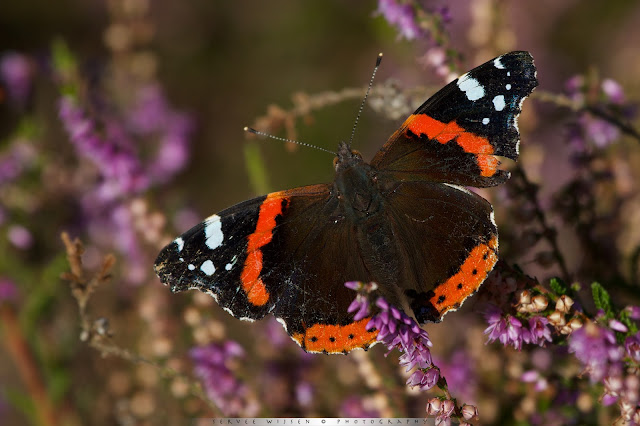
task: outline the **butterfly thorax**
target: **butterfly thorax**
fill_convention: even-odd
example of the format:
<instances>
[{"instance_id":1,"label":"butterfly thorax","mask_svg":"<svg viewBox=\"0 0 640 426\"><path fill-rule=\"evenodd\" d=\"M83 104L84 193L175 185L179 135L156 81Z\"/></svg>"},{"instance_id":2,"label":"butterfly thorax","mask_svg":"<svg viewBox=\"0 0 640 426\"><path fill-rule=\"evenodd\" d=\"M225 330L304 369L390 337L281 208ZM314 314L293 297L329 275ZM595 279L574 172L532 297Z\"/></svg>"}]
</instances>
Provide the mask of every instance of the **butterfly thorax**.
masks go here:
<instances>
[{"instance_id":1,"label":"butterfly thorax","mask_svg":"<svg viewBox=\"0 0 640 426\"><path fill-rule=\"evenodd\" d=\"M338 151L338 156L335 163L336 175L334 185L334 194L339 200L345 213L352 214L357 218L366 218L379 210L382 202L382 198L376 182L375 169L364 161L359 153L350 149L345 142L341 142Z\"/></svg>"}]
</instances>

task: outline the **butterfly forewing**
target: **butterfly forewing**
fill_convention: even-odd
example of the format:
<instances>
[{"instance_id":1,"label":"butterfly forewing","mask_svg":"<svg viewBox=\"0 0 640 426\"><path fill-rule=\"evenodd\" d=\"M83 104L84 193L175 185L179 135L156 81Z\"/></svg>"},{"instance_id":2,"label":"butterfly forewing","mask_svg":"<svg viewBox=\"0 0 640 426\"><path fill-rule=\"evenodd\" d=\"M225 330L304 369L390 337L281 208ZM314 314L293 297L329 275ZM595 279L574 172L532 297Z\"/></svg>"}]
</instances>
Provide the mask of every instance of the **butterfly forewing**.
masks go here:
<instances>
[{"instance_id":1,"label":"butterfly forewing","mask_svg":"<svg viewBox=\"0 0 640 426\"><path fill-rule=\"evenodd\" d=\"M527 52L512 52L486 62L450 83L431 97L408 118L376 155L371 164L399 179L419 179L481 187L494 186L508 180L509 174L498 168L499 162L497 156L503 156L515 160L518 156L519 134L517 123L523 101L537 85L536 72L531 55Z\"/></svg>"}]
</instances>

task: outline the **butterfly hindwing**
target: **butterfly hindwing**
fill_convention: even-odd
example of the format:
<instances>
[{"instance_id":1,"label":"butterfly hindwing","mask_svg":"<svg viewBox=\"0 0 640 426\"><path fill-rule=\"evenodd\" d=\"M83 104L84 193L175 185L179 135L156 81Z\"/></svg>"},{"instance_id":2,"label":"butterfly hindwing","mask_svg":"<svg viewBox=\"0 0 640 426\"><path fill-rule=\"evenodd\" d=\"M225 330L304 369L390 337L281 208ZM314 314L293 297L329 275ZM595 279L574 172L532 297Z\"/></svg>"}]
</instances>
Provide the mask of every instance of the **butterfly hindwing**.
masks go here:
<instances>
[{"instance_id":1,"label":"butterfly hindwing","mask_svg":"<svg viewBox=\"0 0 640 426\"><path fill-rule=\"evenodd\" d=\"M410 181L397 183L385 198L385 211L398 249L400 266L396 285L403 290L407 305L413 312L419 323L440 321L445 313L457 309L467 297L475 293L496 263L498 246L497 229L493 219L493 209L485 199L463 188L439 183Z\"/></svg>"}]
</instances>

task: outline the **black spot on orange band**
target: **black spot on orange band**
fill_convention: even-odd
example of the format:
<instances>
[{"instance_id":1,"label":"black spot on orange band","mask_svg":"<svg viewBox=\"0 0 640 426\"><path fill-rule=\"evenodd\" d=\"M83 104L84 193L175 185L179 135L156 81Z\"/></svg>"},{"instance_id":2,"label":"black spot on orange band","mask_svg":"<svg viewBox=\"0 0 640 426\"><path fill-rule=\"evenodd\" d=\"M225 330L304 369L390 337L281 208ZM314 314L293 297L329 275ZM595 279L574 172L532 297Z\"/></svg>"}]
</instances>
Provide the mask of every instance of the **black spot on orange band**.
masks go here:
<instances>
[{"instance_id":1,"label":"black spot on orange band","mask_svg":"<svg viewBox=\"0 0 640 426\"><path fill-rule=\"evenodd\" d=\"M419 136L424 135L443 144L453 141L465 150L465 152L474 154L482 176L486 177L490 177L496 174L499 161L494 155L494 148L489 142L487 138L477 135L466 130L457 124L455 120L448 123L441 122L433 118L426 114L413 114L405 121L404 126L413 133Z\"/></svg>"},{"instance_id":2,"label":"black spot on orange band","mask_svg":"<svg viewBox=\"0 0 640 426\"><path fill-rule=\"evenodd\" d=\"M457 309L464 300L475 292L480 286L494 266L497 261L497 251L498 241L495 235L488 243L479 245L472 249L469 255L459 269L457 273L435 288L432 296L429 300L441 316L448 311Z\"/></svg>"},{"instance_id":3,"label":"black spot on orange band","mask_svg":"<svg viewBox=\"0 0 640 426\"><path fill-rule=\"evenodd\" d=\"M357 348L367 348L376 342L377 330L367 331L366 326L370 318L363 319L343 326L338 325L322 324L315 324L306 329L304 333L295 333L291 336L299 345L309 352L330 353L345 353Z\"/></svg>"}]
</instances>

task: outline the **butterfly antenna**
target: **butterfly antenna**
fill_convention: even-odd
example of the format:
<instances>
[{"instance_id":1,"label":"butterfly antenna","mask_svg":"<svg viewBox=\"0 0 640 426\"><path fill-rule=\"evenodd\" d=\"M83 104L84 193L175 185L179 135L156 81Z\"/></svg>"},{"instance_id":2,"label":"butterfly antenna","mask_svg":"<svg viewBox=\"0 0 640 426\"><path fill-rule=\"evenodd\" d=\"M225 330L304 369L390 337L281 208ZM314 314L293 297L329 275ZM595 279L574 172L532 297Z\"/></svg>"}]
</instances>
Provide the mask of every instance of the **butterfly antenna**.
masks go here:
<instances>
[{"instance_id":1,"label":"butterfly antenna","mask_svg":"<svg viewBox=\"0 0 640 426\"><path fill-rule=\"evenodd\" d=\"M313 145L306 143L290 139L280 137L256 130L250 127L244 127L244 131L250 133L258 135L267 137L273 139L296 144L308 147L317 149L321 151L327 152L337 156L337 153L324 148Z\"/></svg>"},{"instance_id":2,"label":"butterfly antenna","mask_svg":"<svg viewBox=\"0 0 640 426\"><path fill-rule=\"evenodd\" d=\"M380 65L382 58L383 54L379 53L376 60L376 64L373 71L366 93L358 111L358 113L353 127L351 137L348 146L351 147L357 125L362 112L366 101L372 86L377 71Z\"/></svg>"}]
</instances>

